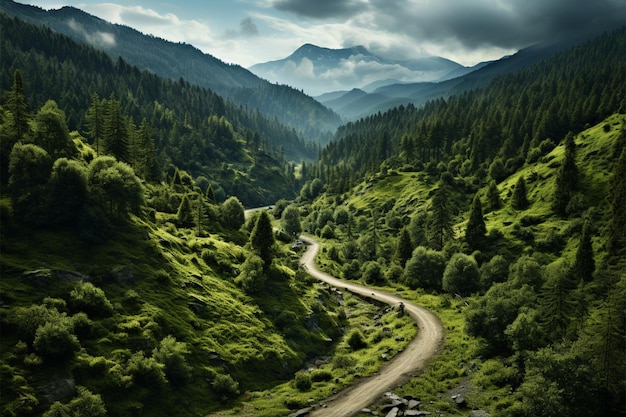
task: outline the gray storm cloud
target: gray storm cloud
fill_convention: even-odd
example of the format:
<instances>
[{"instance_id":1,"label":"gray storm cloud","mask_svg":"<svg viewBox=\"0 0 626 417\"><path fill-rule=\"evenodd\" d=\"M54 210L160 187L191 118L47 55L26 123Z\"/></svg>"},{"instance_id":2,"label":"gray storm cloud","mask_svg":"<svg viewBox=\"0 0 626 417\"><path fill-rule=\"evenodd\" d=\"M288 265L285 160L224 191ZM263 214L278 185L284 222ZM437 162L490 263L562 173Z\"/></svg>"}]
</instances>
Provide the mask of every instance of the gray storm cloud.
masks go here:
<instances>
[{"instance_id":1,"label":"gray storm cloud","mask_svg":"<svg viewBox=\"0 0 626 417\"><path fill-rule=\"evenodd\" d=\"M491 46L503 48L517 48L541 41L547 41L588 32L596 32L613 28L626 23L626 3L622 0L474 0L441 0L436 2L424 0L348 0L344 1L326 0L275 0L271 3L276 9L317 20L358 18L367 15L376 16L372 20L374 28L384 33L401 33L415 40L442 43L454 41L469 49Z\"/></svg>"}]
</instances>

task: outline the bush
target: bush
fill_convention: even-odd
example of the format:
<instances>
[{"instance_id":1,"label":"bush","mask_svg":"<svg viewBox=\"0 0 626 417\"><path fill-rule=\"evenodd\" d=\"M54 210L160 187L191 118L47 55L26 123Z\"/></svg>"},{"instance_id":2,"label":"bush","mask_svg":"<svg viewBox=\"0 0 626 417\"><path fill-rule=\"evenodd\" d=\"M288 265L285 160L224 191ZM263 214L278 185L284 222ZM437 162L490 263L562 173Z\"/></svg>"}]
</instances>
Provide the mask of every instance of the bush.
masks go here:
<instances>
[{"instance_id":1,"label":"bush","mask_svg":"<svg viewBox=\"0 0 626 417\"><path fill-rule=\"evenodd\" d=\"M300 391L306 391L310 389L312 385L312 381L311 374L307 372L302 371L295 373L294 383L294 387Z\"/></svg>"},{"instance_id":2,"label":"bush","mask_svg":"<svg viewBox=\"0 0 626 417\"><path fill-rule=\"evenodd\" d=\"M212 383L213 390L219 395L225 399L229 398L233 398L239 394L239 383L232 378L229 374L217 374L214 379Z\"/></svg>"},{"instance_id":3,"label":"bush","mask_svg":"<svg viewBox=\"0 0 626 417\"><path fill-rule=\"evenodd\" d=\"M330 381L332 378L332 373L327 370L319 369L317 369L311 372L311 380L314 382L321 382Z\"/></svg>"},{"instance_id":4,"label":"bush","mask_svg":"<svg viewBox=\"0 0 626 417\"><path fill-rule=\"evenodd\" d=\"M132 355L130 359L128 360L126 368L126 373L133 376L134 379L146 386L154 388L159 388L166 384L166 379L164 369L164 365L160 363L155 359L151 357L145 357L143 351L141 351Z\"/></svg>"},{"instance_id":5,"label":"bush","mask_svg":"<svg viewBox=\"0 0 626 417\"><path fill-rule=\"evenodd\" d=\"M477 263L473 257L460 253L455 253L446 266L443 276L442 287L444 291L451 293L459 293L462 295L468 295L478 290L480 286L480 274Z\"/></svg>"},{"instance_id":6,"label":"bush","mask_svg":"<svg viewBox=\"0 0 626 417\"><path fill-rule=\"evenodd\" d=\"M53 403L49 410L44 413L42 417L102 417L107 415L105 404L99 394L94 394L85 387L78 386L77 389L78 395L67 404L63 404L57 401L58 402Z\"/></svg>"},{"instance_id":7,"label":"bush","mask_svg":"<svg viewBox=\"0 0 626 417\"><path fill-rule=\"evenodd\" d=\"M252 255L247 258L242 266L242 269L235 281L246 293L257 293L262 289L266 281L266 277L263 271L264 265L263 261L258 255Z\"/></svg>"},{"instance_id":8,"label":"bush","mask_svg":"<svg viewBox=\"0 0 626 417\"><path fill-rule=\"evenodd\" d=\"M333 358L333 369L345 369L353 367L357 362L357 360L351 356L349 355L338 355Z\"/></svg>"},{"instance_id":9,"label":"bush","mask_svg":"<svg viewBox=\"0 0 626 417\"><path fill-rule=\"evenodd\" d=\"M73 334L69 324L63 321L57 321L55 322L49 322L39 327L35 333L35 337L33 345L38 354L45 358L54 359L65 359L74 355L80 348L80 344L76 336Z\"/></svg>"},{"instance_id":10,"label":"bush","mask_svg":"<svg viewBox=\"0 0 626 417\"><path fill-rule=\"evenodd\" d=\"M347 339L347 343L353 351L361 349L367 346L367 343L361 331L355 328L349 335Z\"/></svg>"},{"instance_id":11,"label":"bush","mask_svg":"<svg viewBox=\"0 0 626 417\"><path fill-rule=\"evenodd\" d=\"M109 316L113 313L113 309L112 305L106 296L103 290L90 283L82 283L70 292L70 306L75 310L83 311L90 315L103 317L105 316Z\"/></svg>"},{"instance_id":12,"label":"bush","mask_svg":"<svg viewBox=\"0 0 626 417\"><path fill-rule=\"evenodd\" d=\"M367 284L379 284L384 282L384 275L381 266L378 262L374 261L369 261L364 264L363 273L363 278Z\"/></svg>"},{"instance_id":13,"label":"bush","mask_svg":"<svg viewBox=\"0 0 626 417\"><path fill-rule=\"evenodd\" d=\"M174 337L168 334L161 342L160 346L154 349L152 353L154 359L165 366L165 373L171 384L180 384L188 380L190 376L191 367L186 362L185 356L190 353L185 343L176 341Z\"/></svg>"}]
</instances>

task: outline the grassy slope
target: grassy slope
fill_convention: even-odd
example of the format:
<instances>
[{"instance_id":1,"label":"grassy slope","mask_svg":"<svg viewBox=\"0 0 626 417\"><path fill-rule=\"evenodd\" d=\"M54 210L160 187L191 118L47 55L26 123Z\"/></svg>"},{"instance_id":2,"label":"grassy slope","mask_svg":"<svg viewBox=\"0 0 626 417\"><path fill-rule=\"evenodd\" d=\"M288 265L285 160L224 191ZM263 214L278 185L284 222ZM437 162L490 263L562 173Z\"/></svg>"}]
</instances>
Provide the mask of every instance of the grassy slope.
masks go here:
<instances>
[{"instance_id":1,"label":"grassy slope","mask_svg":"<svg viewBox=\"0 0 626 417\"><path fill-rule=\"evenodd\" d=\"M525 253L534 253L543 257L547 264L564 260L573 262L578 243L582 224L580 218L562 219L554 215L550 207L557 172L564 154L562 143L535 163L526 165L517 172L498 184L503 205L501 209L484 215L488 231L498 229L503 235L489 251L507 251L515 257ZM463 411L456 408L450 400L450 393L463 392L468 398L468 406L489 409L495 398L507 397L508 393L487 383L480 390L470 382L469 376L479 368L482 361L477 355L479 342L465 334L464 302L446 296L425 295L421 290L412 291L394 283L393 289L407 298L429 307L440 316L446 329L446 348L426 372L399 389L397 393L414 395L422 399L422 410L435 413L444 411L453 415L464 415ZM613 167L610 161L614 146L626 121L625 115L615 114L604 121L576 135L577 155L581 193L587 208L582 218L591 218L595 223L594 253L601 253L610 197L610 183ZM344 202L359 214L367 213L370 209L380 207L391 199L395 200L394 211L407 215L427 209L435 181L423 173L395 172L391 175L379 176L357 187ZM530 205L526 210L511 209L509 202L514 186L520 176L525 177ZM561 250L541 252L538 244L556 235L564 241ZM468 211L459 213L455 227L457 238L463 238ZM321 264L329 271L339 273L341 267L322 254ZM489 378L489 372L500 375L508 371L495 361L481 378ZM519 239L519 228L525 228L534 236L531 241ZM468 204L473 195L456 195L456 201Z\"/></svg>"}]
</instances>

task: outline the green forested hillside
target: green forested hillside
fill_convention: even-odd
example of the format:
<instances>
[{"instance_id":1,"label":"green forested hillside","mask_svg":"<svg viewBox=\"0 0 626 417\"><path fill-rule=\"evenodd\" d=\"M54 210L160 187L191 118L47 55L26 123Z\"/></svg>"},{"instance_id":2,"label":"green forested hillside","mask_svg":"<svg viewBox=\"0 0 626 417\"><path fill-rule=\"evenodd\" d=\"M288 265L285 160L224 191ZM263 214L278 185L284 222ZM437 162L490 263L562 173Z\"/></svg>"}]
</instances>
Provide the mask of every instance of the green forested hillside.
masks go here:
<instances>
[{"instance_id":1,"label":"green forested hillside","mask_svg":"<svg viewBox=\"0 0 626 417\"><path fill-rule=\"evenodd\" d=\"M518 73L500 77L487 87L418 108L402 107L341 127L318 161L297 166L285 161L316 152L291 129L183 80L165 80L43 29L0 14L0 277L0 344L1 414L11 416L283 415L328 396L365 375L375 373L389 356L401 350L416 331L409 318L309 280L291 240L303 230L318 236L324 244L319 264L335 275L389 288L438 312L446 330L446 347L425 372L397 390L421 399L420 410L439 415L467 415L470 409L481 409L493 416L601 416L625 414L626 334L626 144L624 29L611 33ZM242 205L275 203L273 208L245 216ZM458 407L448 396L462 389L467 408Z\"/></svg>"},{"instance_id":2,"label":"green forested hillside","mask_svg":"<svg viewBox=\"0 0 626 417\"><path fill-rule=\"evenodd\" d=\"M240 106L259 112L266 118L271 120L275 119L312 139L325 143L341 121L339 116L302 92L287 86L274 84L259 78L244 68L237 65L230 65L210 55L203 53L191 45L175 43L143 34L131 28L110 23L72 7L64 7L57 10L44 10L37 7L17 3L11 0L3 0L0 4L0 9L9 15L37 25L45 25L54 31L71 37L80 44L93 46L99 48L115 61L119 57L134 66L165 78L176 80L183 78L189 83L210 89ZM116 40L113 44L94 41L98 33L104 33Z\"/></svg>"},{"instance_id":3,"label":"green forested hillside","mask_svg":"<svg viewBox=\"0 0 626 417\"><path fill-rule=\"evenodd\" d=\"M429 372L406 385L401 391L433 404L423 410L466 415L445 398L446 392L463 392L469 408L482 409L494 416L588 416L623 415L625 410L626 340L626 228L624 219L626 152L625 88L626 84L625 30L621 29L525 70L499 78L485 88L419 108L403 107L340 127L334 141L323 149L318 164L306 167L307 182L301 190L303 227L327 241L322 262L330 272L348 279L361 279L370 284L391 286L411 297L438 293L442 304L455 306L463 319L447 318L451 345ZM479 343L470 350L458 351L458 326L462 326L467 348Z\"/></svg>"},{"instance_id":4,"label":"green forested hillside","mask_svg":"<svg viewBox=\"0 0 626 417\"><path fill-rule=\"evenodd\" d=\"M89 47L77 44L67 37L4 15L0 15L1 51L3 62L0 72L0 88L6 92L13 84L15 71L20 69L23 80L23 92L30 111L34 113L49 100L54 100L63 112L69 129L77 130L93 143L99 132L94 132L89 112L113 102L117 103L128 133L126 140L130 148L140 147L139 131L141 126L149 127L159 169L167 172L171 178L176 167L186 170L195 178L202 177L201 185L204 189L209 182L222 195L236 195L248 206L266 204L282 197L289 197L297 185L292 174L292 168L286 161L313 157L316 147L302 139L294 130L266 118L257 111L237 106L208 90L190 84L182 78L177 81L162 79L147 71L142 72L121 60L114 63L105 55ZM2 156L3 176L6 182L7 158L15 139L6 138L3 142ZM131 148L128 161L137 169L132 157L136 156Z\"/></svg>"},{"instance_id":5,"label":"green forested hillside","mask_svg":"<svg viewBox=\"0 0 626 417\"><path fill-rule=\"evenodd\" d=\"M578 132L588 125L594 124L616 111L625 107L626 63L623 52L626 47L626 31L622 28L522 71L496 78L488 87L428 103L423 107L401 106L383 114L379 113L341 127L330 145L323 150L319 166L308 173L330 183L334 192L343 192L350 184L349 179L358 182L366 175L377 172L384 161L386 167L400 169L426 169L432 172L448 171L454 175L483 178L494 168L494 179L500 180L520 168L528 158L534 160L560 142L568 131Z\"/></svg>"}]
</instances>

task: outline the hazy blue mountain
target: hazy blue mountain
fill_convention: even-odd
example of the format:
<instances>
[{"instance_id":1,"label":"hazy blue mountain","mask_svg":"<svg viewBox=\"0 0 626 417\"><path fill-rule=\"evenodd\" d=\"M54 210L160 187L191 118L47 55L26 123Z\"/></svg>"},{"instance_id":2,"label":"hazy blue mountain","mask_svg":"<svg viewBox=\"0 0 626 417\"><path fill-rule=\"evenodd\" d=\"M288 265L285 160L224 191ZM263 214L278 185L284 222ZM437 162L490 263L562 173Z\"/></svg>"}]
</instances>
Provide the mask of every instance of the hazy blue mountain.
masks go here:
<instances>
[{"instance_id":1,"label":"hazy blue mountain","mask_svg":"<svg viewBox=\"0 0 626 417\"><path fill-rule=\"evenodd\" d=\"M257 108L264 113L311 136L324 131L333 131L340 123L339 117L310 97L297 90L273 84L261 79L243 67L229 64L188 44L170 42L153 36L146 35L127 26L113 24L72 7L64 7L60 9L47 11L37 7L19 4L9 0L0 0L0 11L36 24L43 24L55 31L69 36L78 42L87 43L107 53L115 60L119 57L143 70L149 70L158 75L177 80L183 78L191 83L206 87L235 102L253 108Z\"/></svg>"},{"instance_id":2,"label":"hazy blue mountain","mask_svg":"<svg viewBox=\"0 0 626 417\"><path fill-rule=\"evenodd\" d=\"M574 39L562 40L558 42L534 45L523 49L514 54L495 61L480 63L473 67L459 67L437 80L427 82L384 84L373 90L363 88L369 94L356 97L348 92L341 94L330 93L316 97L321 103L337 112L346 119L353 120L381 111L383 112L399 105L411 103L417 106L441 97L447 97L484 86L497 76L513 72L533 65L551 57L557 53L587 40L591 35Z\"/></svg>"},{"instance_id":3,"label":"hazy blue mountain","mask_svg":"<svg viewBox=\"0 0 626 417\"><path fill-rule=\"evenodd\" d=\"M319 95L327 92L341 90L351 90L355 88L363 88L374 83L389 84L388 79L397 82L413 82L438 80L454 71L464 67L457 63L444 58L432 56L406 60L391 60L375 55L362 46L339 49L325 48L306 43L289 56L283 59L253 65L249 69L259 76L273 82L287 84L313 95Z\"/></svg>"}]
</instances>

